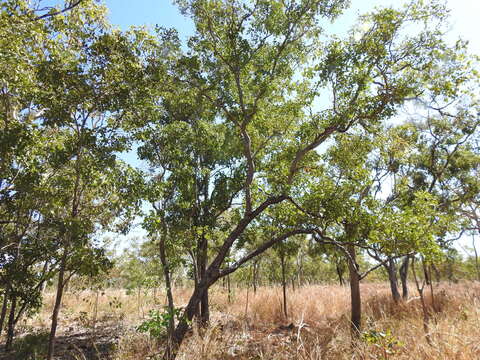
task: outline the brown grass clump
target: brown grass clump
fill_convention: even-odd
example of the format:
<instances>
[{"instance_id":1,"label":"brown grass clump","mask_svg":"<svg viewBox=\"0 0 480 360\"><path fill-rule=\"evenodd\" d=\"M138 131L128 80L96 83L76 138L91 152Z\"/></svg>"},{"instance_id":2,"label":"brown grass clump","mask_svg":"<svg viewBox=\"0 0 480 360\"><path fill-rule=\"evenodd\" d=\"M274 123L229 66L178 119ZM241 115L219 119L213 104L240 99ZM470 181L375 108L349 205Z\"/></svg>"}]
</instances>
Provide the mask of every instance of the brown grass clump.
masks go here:
<instances>
[{"instance_id":1,"label":"brown grass clump","mask_svg":"<svg viewBox=\"0 0 480 360\"><path fill-rule=\"evenodd\" d=\"M271 360L304 359L356 359L360 360L375 359L480 359L479 329L480 325L480 283L441 284L434 287L434 303L428 292L425 297L431 319L428 326L431 345L427 342L422 322L423 316L420 300L412 287L410 300L396 304L392 300L387 284L362 284L363 318L363 332L358 340L352 342L349 324L349 288L331 285L314 285L288 290L288 319L282 313L281 288L261 287L255 295L251 289L234 289L231 304L223 287L214 287L210 293L211 305L211 325L206 329L193 329L182 345L178 358L186 360L201 359L267 359ZM163 291L152 291L128 294L123 290L109 290L104 292L86 291L70 293L66 295L61 317L60 335L68 339L69 334L86 333L85 337L93 344L95 340L110 335L112 346L98 358L117 360L136 360L160 358L161 346L144 334L138 333L135 328L146 318L150 309L161 309L165 302ZM46 304L39 314L23 324L23 331L37 331L47 328L53 299L52 294L46 294ZM176 302L180 306L186 303L191 292L189 288L178 288L175 292Z\"/></svg>"}]
</instances>

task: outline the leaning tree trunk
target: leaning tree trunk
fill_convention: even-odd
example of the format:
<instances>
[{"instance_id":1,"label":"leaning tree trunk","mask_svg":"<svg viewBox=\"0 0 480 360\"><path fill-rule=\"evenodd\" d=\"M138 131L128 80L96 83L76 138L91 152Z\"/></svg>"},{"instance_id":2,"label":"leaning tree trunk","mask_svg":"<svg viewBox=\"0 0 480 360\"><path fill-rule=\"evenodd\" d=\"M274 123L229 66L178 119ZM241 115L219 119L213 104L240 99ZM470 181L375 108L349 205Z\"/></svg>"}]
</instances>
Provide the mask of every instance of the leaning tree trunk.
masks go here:
<instances>
[{"instance_id":1,"label":"leaning tree trunk","mask_svg":"<svg viewBox=\"0 0 480 360\"><path fill-rule=\"evenodd\" d=\"M179 321L173 333L172 339L172 343L167 345L163 358L165 360L175 359L179 348L185 336L189 329L189 324L195 315L196 309L200 303L203 295L210 285L219 278L215 279L209 284L204 280L199 283L194 290L186 307L185 308L183 316Z\"/></svg>"},{"instance_id":2,"label":"leaning tree trunk","mask_svg":"<svg viewBox=\"0 0 480 360\"><path fill-rule=\"evenodd\" d=\"M168 351L174 359L189 329L189 325L195 313L195 310L205 293L209 288L213 284L222 277L227 276L239 267L230 268L227 272L221 272L220 270L234 243L242 234L248 226L262 210L273 204L283 201L285 197L281 196L266 201L254 211L246 215L240 220L238 224L225 239L224 243L211 263L206 271L204 278L200 280L189 300L177 325L173 335L173 343ZM274 244L273 242L266 247L257 249L257 256ZM279 242L294 234L292 231L288 236L277 238L275 241ZM244 262L249 261L245 257Z\"/></svg>"},{"instance_id":3,"label":"leaning tree trunk","mask_svg":"<svg viewBox=\"0 0 480 360\"><path fill-rule=\"evenodd\" d=\"M348 264L350 281L351 299L351 327L352 335L357 336L360 334L361 326L361 305L360 282L360 276L358 273L358 265L356 261L356 253L354 245L348 245L347 250L349 255Z\"/></svg>"},{"instance_id":4,"label":"leaning tree trunk","mask_svg":"<svg viewBox=\"0 0 480 360\"><path fill-rule=\"evenodd\" d=\"M400 294L398 289L397 274L397 270L395 265L395 261L391 258L385 266L386 269L388 274L391 291L392 297L395 303L398 303L400 300Z\"/></svg>"},{"instance_id":5,"label":"leaning tree trunk","mask_svg":"<svg viewBox=\"0 0 480 360\"><path fill-rule=\"evenodd\" d=\"M410 257L409 255L405 257L399 270L399 273L402 286L402 297L404 300L408 299L408 285L407 281L409 266Z\"/></svg>"}]
</instances>

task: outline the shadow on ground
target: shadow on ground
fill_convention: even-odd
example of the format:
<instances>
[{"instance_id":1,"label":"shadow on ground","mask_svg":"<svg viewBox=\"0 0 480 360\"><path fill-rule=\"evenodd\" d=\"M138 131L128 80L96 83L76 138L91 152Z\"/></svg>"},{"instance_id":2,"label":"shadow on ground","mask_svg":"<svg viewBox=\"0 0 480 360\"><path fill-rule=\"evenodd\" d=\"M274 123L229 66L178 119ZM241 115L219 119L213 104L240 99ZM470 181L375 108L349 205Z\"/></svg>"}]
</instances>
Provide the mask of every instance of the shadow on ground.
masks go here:
<instances>
[{"instance_id":1,"label":"shadow on ground","mask_svg":"<svg viewBox=\"0 0 480 360\"><path fill-rule=\"evenodd\" d=\"M113 352L120 336L123 334L123 329L115 326L104 326L86 331L73 331L64 333L57 337L55 352L55 360L108 360L112 358ZM39 331L35 333L17 337L11 352L6 353L4 343L0 347L0 360L39 360L44 359L47 352L48 344L48 332L44 331Z\"/></svg>"}]
</instances>

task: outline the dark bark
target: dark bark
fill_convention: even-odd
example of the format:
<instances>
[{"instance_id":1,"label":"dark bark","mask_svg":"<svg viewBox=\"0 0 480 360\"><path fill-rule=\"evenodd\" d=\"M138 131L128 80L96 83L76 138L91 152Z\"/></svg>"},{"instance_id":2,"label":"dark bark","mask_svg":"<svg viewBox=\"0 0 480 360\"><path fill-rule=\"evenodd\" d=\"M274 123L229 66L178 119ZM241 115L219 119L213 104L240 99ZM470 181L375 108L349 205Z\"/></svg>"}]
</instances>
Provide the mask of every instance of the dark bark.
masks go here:
<instances>
[{"instance_id":1,"label":"dark bark","mask_svg":"<svg viewBox=\"0 0 480 360\"><path fill-rule=\"evenodd\" d=\"M410 256L406 256L403 261L401 266L399 270L400 278L402 286L402 297L404 300L408 299L409 294L408 291L408 285L407 281L408 273L409 266Z\"/></svg>"},{"instance_id":2,"label":"dark bark","mask_svg":"<svg viewBox=\"0 0 480 360\"><path fill-rule=\"evenodd\" d=\"M398 289L397 272L395 261L391 258L385 265L388 274L391 291L392 297L396 304L400 301L400 294Z\"/></svg>"},{"instance_id":3,"label":"dark bark","mask_svg":"<svg viewBox=\"0 0 480 360\"><path fill-rule=\"evenodd\" d=\"M338 277L339 281L339 285L341 286L345 285L345 281L343 277L343 276L345 269L338 263L336 263L336 270Z\"/></svg>"},{"instance_id":4,"label":"dark bark","mask_svg":"<svg viewBox=\"0 0 480 360\"><path fill-rule=\"evenodd\" d=\"M64 289L65 281L64 277L65 277L66 264L67 254L67 249L65 249L62 258L59 271L56 297L52 317L51 326L48 345L48 349L47 360L51 360L54 354L55 342L56 331L58 323L58 318L61 306L61 303Z\"/></svg>"},{"instance_id":5,"label":"dark bark","mask_svg":"<svg viewBox=\"0 0 480 360\"><path fill-rule=\"evenodd\" d=\"M192 255L191 253L193 270L194 282L194 286L195 290L197 288L200 281L199 275L198 256L199 255L195 256L192 252ZM196 305L194 317L198 319L200 315L200 302Z\"/></svg>"},{"instance_id":6,"label":"dark bark","mask_svg":"<svg viewBox=\"0 0 480 360\"><path fill-rule=\"evenodd\" d=\"M7 336L6 341L5 350L8 351L12 350L13 341L14 337L15 319L15 314L17 301L16 296L11 296L10 305L10 309L7 327Z\"/></svg>"},{"instance_id":7,"label":"dark bark","mask_svg":"<svg viewBox=\"0 0 480 360\"><path fill-rule=\"evenodd\" d=\"M167 259L165 248L165 240L163 236L160 240L159 246L160 260L161 260L164 277L167 296L169 319L167 333L168 341L167 352L164 357L169 360L174 359L173 355L170 351L172 348L172 340L175 327L175 310L173 296L172 291L170 271L169 265Z\"/></svg>"},{"instance_id":8,"label":"dark bark","mask_svg":"<svg viewBox=\"0 0 480 360\"><path fill-rule=\"evenodd\" d=\"M202 326L205 326L209 321L209 301L208 288L204 293L201 300L201 320Z\"/></svg>"},{"instance_id":9,"label":"dark bark","mask_svg":"<svg viewBox=\"0 0 480 360\"><path fill-rule=\"evenodd\" d=\"M433 281L430 281L430 285L431 297L432 308L436 313L438 310L438 309L436 305L435 298L434 294ZM431 280L431 277L432 279L431 272L433 265L429 265L427 268L427 271Z\"/></svg>"},{"instance_id":10,"label":"dark bark","mask_svg":"<svg viewBox=\"0 0 480 360\"><path fill-rule=\"evenodd\" d=\"M0 336L2 332L3 331L4 323L6 316L8 304L9 294L9 290L8 286L5 290L4 296L1 313L0 316Z\"/></svg>"},{"instance_id":11,"label":"dark bark","mask_svg":"<svg viewBox=\"0 0 480 360\"><path fill-rule=\"evenodd\" d=\"M207 257L208 243L206 238L203 235L200 242L199 259L198 263L199 269L199 276L200 280L205 278L206 273ZM209 321L209 304L208 289L206 289L202 296L200 304L200 322L202 326L206 326Z\"/></svg>"},{"instance_id":12,"label":"dark bark","mask_svg":"<svg viewBox=\"0 0 480 360\"><path fill-rule=\"evenodd\" d=\"M52 12L50 11L47 13L36 17L31 21L36 21L47 18L56 16L62 14L71 10L78 6L83 0L76 0L78 1L70 2L68 6L66 6L62 9L57 11Z\"/></svg>"},{"instance_id":13,"label":"dark bark","mask_svg":"<svg viewBox=\"0 0 480 360\"><path fill-rule=\"evenodd\" d=\"M193 318L195 314L196 309L201 300L203 293L210 285L204 281L198 284L193 293L184 311L183 318L179 322L176 327L173 333L172 339L172 343L167 345L163 358L166 360L175 359L180 345L182 342L189 328L189 323Z\"/></svg>"},{"instance_id":14,"label":"dark bark","mask_svg":"<svg viewBox=\"0 0 480 360\"><path fill-rule=\"evenodd\" d=\"M431 281L431 279L426 267L425 263L423 261L422 263L423 267L424 277L426 284L427 285L429 286Z\"/></svg>"},{"instance_id":15,"label":"dark bark","mask_svg":"<svg viewBox=\"0 0 480 360\"><path fill-rule=\"evenodd\" d=\"M359 336L361 329L361 304L360 281L360 277L358 273L358 265L356 261L356 253L354 245L348 245L347 250L349 255L348 264L350 281L351 299L351 327L352 335Z\"/></svg>"}]
</instances>

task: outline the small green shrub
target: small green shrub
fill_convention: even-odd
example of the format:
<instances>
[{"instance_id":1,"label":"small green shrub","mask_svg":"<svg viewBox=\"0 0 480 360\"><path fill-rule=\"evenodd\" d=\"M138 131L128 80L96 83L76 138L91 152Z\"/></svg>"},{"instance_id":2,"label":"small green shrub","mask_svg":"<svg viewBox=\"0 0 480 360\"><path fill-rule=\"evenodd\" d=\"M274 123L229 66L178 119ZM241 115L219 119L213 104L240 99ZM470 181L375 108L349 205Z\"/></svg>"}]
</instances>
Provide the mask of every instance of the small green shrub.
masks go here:
<instances>
[{"instance_id":1,"label":"small green shrub","mask_svg":"<svg viewBox=\"0 0 480 360\"><path fill-rule=\"evenodd\" d=\"M396 354L398 350L403 344L393 336L389 329L384 332L382 331L372 330L366 331L362 333L362 340L378 349L381 354L381 358L379 359L385 360L392 356Z\"/></svg>"},{"instance_id":2,"label":"small green shrub","mask_svg":"<svg viewBox=\"0 0 480 360\"><path fill-rule=\"evenodd\" d=\"M144 333L148 333L152 338L159 339L165 337L167 334L168 326L172 315L178 320L180 317L183 308L175 308L172 314L168 311L168 307L164 307L163 311L155 310L150 310L149 315L148 313L149 318L137 327L137 331Z\"/></svg>"}]
</instances>

